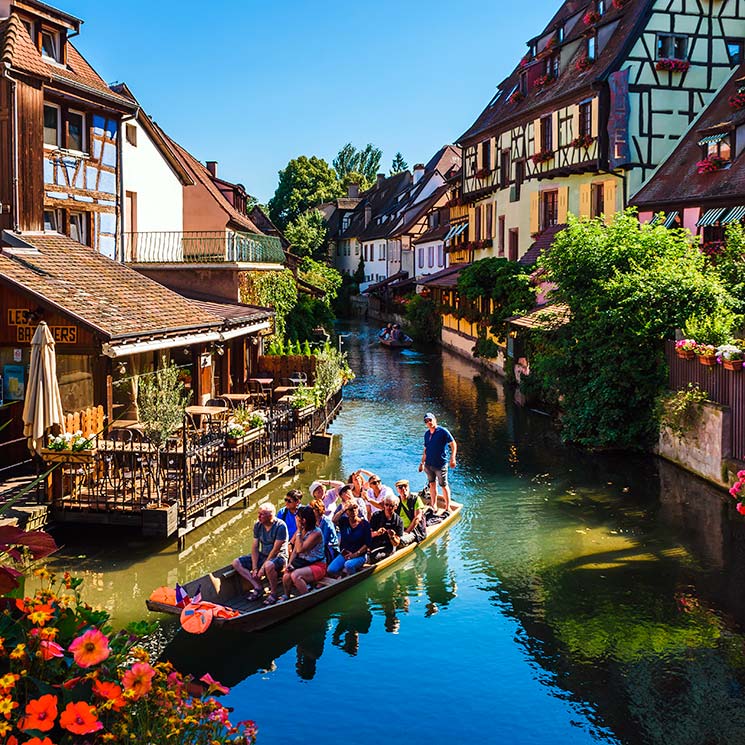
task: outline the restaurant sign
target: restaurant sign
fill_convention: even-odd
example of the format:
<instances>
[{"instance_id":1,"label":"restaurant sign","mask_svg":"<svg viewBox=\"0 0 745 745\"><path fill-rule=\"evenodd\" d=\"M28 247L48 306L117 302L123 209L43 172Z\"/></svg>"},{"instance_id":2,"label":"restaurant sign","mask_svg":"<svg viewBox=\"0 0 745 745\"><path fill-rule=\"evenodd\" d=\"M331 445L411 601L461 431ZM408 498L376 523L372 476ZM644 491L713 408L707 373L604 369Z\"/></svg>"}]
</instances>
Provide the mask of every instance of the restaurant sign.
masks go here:
<instances>
[{"instance_id":1,"label":"restaurant sign","mask_svg":"<svg viewBox=\"0 0 745 745\"><path fill-rule=\"evenodd\" d=\"M31 343L34 334L36 330L37 326L33 325L29 317L29 310L22 308L10 308L8 311L8 325L16 327L16 342L21 343ZM54 339L55 343L66 344L76 344L78 340L77 335L78 330L76 326L49 326L49 329Z\"/></svg>"}]
</instances>

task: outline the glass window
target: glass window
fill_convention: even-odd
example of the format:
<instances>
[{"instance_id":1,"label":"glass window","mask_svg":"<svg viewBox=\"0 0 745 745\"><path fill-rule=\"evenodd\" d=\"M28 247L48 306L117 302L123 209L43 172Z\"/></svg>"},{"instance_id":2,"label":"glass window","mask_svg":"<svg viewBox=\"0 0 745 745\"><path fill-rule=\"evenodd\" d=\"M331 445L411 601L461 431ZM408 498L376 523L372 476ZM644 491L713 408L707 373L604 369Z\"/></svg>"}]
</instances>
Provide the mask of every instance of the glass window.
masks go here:
<instances>
[{"instance_id":1,"label":"glass window","mask_svg":"<svg viewBox=\"0 0 745 745\"><path fill-rule=\"evenodd\" d=\"M56 210L45 210L43 213L44 231L59 231L59 226L58 215Z\"/></svg>"},{"instance_id":2,"label":"glass window","mask_svg":"<svg viewBox=\"0 0 745 745\"><path fill-rule=\"evenodd\" d=\"M549 227L556 225L558 220L558 190L543 191L540 196L540 208L541 213L540 218L540 229L544 230Z\"/></svg>"},{"instance_id":3,"label":"glass window","mask_svg":"<svg viewBox=\"0 0 745 745\"><path fill-rule=\"evenodd\" d=\"M594 61L597 57L597 37L593 35L588 37L586 41L586 56L589 61Z\"/></svg>"},{"instance_id":4,"label":"glass window","mask_svg":"<svg viewBox=\"0 0 745 745\"><path fill-rule=\"evenodd\" d=\"M687 45L688 39L686 35L666 34L658 34L656 48L657 59L687 59Z\"/></svg>"},{"instance_id":5,"label":"glass window","mask_svg":"<svg viewBox=\"0 0 745 745\"><path fill-rule=\"evenodd\" d=\"M71 111L68 113L67 128L68 133L67 144L67 149L85 152L85 118L84 114L77 112Z\"/></svg>"},{"instance_id":6,"label":"glass window","mask_svg":"<svg viewBox=\"0 0 745 745\"><path fill-rule=\"evenodd\" d=\"M503 150L500 155L500 184L502 188L506 188L510 182L510 150Z\"/></svg>"},{"instance_id":7,"label":"glass window","mask_svg":"<svg viewBox=\"0 0 745 745\"><path fill-rule=\"evenodd\" d=\"M125 134L127 142L134 147L138 146L137 145L137 127L133 124L126 124L125 130Z\"/></svg>"},{"instance_id":8,"label":"glass window","mask_svg":"<svg viewBox=\"0 0 745 745\"><path fill-rule=\"evenodd\" d=\"M727 39L726 42L727 50L730 62L733 65L739 65L743 60L743 39Z\"/></svg>"},{"instance_id":9,"label":"glass window","mask_svg":"<svg viewBox=\"0 0 745 745\"><path fill-rule=\"evenodd\" d=\"M726 160L731 160L731 145L730 136L728 136L717 142L708 143L706 153L707 157L717 157Z\"/></svg>"},{"instance_id":10,"label":"glass window","mask_svg":"<svg viewBox=\"0 0 745 745\"><path fill-rule=\"evenodd\" d=\"M424 267L424 249L425 248L421 247L418 250L418 265L420 269Z\"/></svg>"},{"instance_id":11,"label":"glass window","mask_svg":"<svg viewBox=\"0 0 745 745\"><path fill-rule=\"evenodd\" d=\"M485 168L491 170L491 144L490 140L487 140L482 143L482 168Z\"/></svg>"},{"instance_id":12,"label":"glass window","mask_svg":"<svg viewBox=\"0 0 745 745\"><path fill-rule=\"evenodd\" d=\"M69 237L73 240L86 245L88 244L88 236L86 215L83 213L71 213L69 215Z\"/></svg>"},{"instance_id":13,"label":"glass window","mask_svg":"<svg viewBox=\"0 0 745 745\"><path fill-rule=\"evenodd\" d=\"M515 166L515 201L519 200L521 192L521 187L525 177L525 161L516 161Z\"/></svg>"},{"instance_id":14,"label":"glass window","mask_svg":"<svg viewBox=\"0 0 745 745\"><path fill-rule=\"evenodd\" d=\"M60 109L56 106L45 104L44 107L44 145L59 146L59 125Z\"/></svg>"},{"instance_id":15,"label":"glass window","mask_svg":"<svg viewBox=\"0 0 745 745\"><path fill-rule=\"evenodd\" d=\"M493 219L494 211L493 206L490 202L489 204L485 205L486 214L485 227L485 239L489 239L493 238Z\"/></svg>"},{"instance_id":16,"label":"glass window","mask_svg":"<svg viewBox=\"0 0 745 745\"><path fill-rule=\"evenodd\" d=\"M604 212L604 186L601 182L597 184L592 184L591 189L591 217L600 217Z\"/></svg>"},{"instance_id":17,"label":"glass window","mask_svg":"<svg viewBox=\"0 0 745 745\"><path fill-rule=\"evenodd\" d=\"M578 136L590 136L592 128L592 102L590 101L579 104L579 129Z\"/></svg>"},{"instance_id":18,"label":"glass window","mask_svg":"<svg viewBox=\"0 0 745 745\"><path fill-rule=\"evenodd\" d=\"M540 119L540 150L544 152L553 150L552 133L552 117L550 115Z\"/></svg>"},{"instance_id":19,"label":"glass window","mask_svg":"<svg viewBox=\"0 0 745 745\"><path fill-rule=\"evenodd\" d=\"M42 48L41 51L43 56L56 61L60 61L59 46L59 34L48 30L42 30L41 37Z\"/></svg>"}]
</instances>

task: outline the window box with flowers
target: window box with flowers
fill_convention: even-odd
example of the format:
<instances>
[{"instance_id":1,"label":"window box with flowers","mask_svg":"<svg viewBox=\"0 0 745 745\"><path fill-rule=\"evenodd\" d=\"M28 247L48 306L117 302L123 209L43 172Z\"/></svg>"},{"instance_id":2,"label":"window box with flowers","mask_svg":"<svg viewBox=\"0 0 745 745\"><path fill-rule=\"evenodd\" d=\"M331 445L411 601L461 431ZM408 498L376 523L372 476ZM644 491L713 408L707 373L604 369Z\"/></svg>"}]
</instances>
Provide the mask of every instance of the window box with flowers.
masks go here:
<instances>
[{"instance_id":1,"label":"window box with flowers","mask_svg":"<svg viewBox=\"0 0 745 745\"><path fill-rule=\"evenodd\" d=\"M729 98L729 106L733 111L737 111L745 108L745 91L738 91L737 93Z\"/></svg>"},{"instance_id":2,"label":"window box with flowers","mask_svg":"<svg viewBox=\"0 0 745 745\"><path fill-rule=\"evenodd\" d=\"M629 0L612 0L612 4L613 8L617 9L621 9L622 8L627 4Z\"/></svg>"},{"instance_id":3,"label":"window box with flowers","mask_svg":"<svg viewBox=\"0 0 745 745\"><path fill-rule=\"evenodd\" d=\"M523 58L522 57L519 64L521 68L525 68L526 67L531 63L532 59L533 59L531 54L527 53Z\"/></svg>"},{"instance_id":4,"label":"window box with flowers","mask_svg":"<svg viewBox=\"0 0 745 745\"><path fill-rule=\"evenodd\" d=\"M694 359L696 355L696 350L698 346L697 342L692 339L681 339L675 342L675 351L678 357L682 359Z\"/></svg>"},{"instance_id":5,"label":"window box with flowers","mask_svg":"<svg viewBox=\"0 0 745 745\"><path fill-rule=\"evenodd\" d=\"M533 163L537 165L550 161L554 156L553 150L542 150L535 153L532 157Z\"/></svg>"},{"instance_id":6,"label":"window box with flowers","mask_svg":"<svg viewBox=\"0 0 745 745\"><path fill-rule=\"evenodd\" d=\"M583 23L588 26L596 24L601 20L601 14L596 10L588 10L583 17Z\"/></svg>"},{"instance_id":7,"label":"window box with flowers","mask_svg":"<svg viewBox=\"0 0 745 745\"><path fill-rule=\"evenodd\" d=\"M656 63L656 70L661 71L667 71L673 73L685 73L690 67L690 62L684 59L668 58L658 59Z\"/></svg>"},{"instance_id":8,"label":"window box with flowers","mask_svg":"<svg viewBox=\"0 0 745 745\"><path fill-rule=\"evenodd\" d=\"M714 367L717 363L717 348L712 345L698 344L695 350L695 353L698 357L700 365Z\"/></svg>"},{"instance_id":9,"label":"window box with flowers","mask_svg":"<svg viewBox=\"0 0 745 745\"><path fill-rule=\"evenodd\" d=\"M480 179L488 177L490 173L490 169L487 167L483 167L475 172L475 177Z\"/></svg>"},{"instance_id":10,"label":"window box with flowers","mask_svg":"<svg viewBox=\"0 0 745 745\"><path fill-rule=\"evenodd\" d=\"M533 84L533 89L541 89L555 82L556 78L553 74L547 73L536 78Z\"/></svg>"},{"instance_id":11,"label":"window box with flowers","mask_svg":"<svg viewBox=\"0 0 745 745\"><path fill-rule=\"evenodd\" d=\"M716 351L717 359L725 369L732 371L740 371L743 366L743 360L745 354L741 348L733 344L726 344L718 347Z\"/></svg>"},{"instance_id":12,"label":"window box with flowers","mask_svg":"<svg viewBox=\"0 0 745 745\"><path fill-rule=\"evenodd\" d=\"M585 134L586 135L581 135L573 139L570 143L570 147L577 148L587 148L591 146L595 139L593 136Z\"/></svg>"},{"instance_id":13,"label":"window box with flowers","mask_svg":"<svg viewBox=\"0 0 745 745\"><path fill-rule=\"evenodd\" d=\"M95 441L95 436L85 437L80 430L73 434L67 433L51 437L47 448L42 448L41 455L44 461L50 463L87 463L92 462L96 454Z\"/></svg>"},{"instance_id":14,"label":"window box with flowers","mask_svg":"<svg viewBox=\"0 0 745 745\"><path fill-rule=\"evenodd\" d=\"M575 70L580 73L585 71L591 68L594 64L595 60L591 58L585 54L578 59L575 64Z\"/></svg>"},{"instance_id":15,"label":"window box with flowers","mask_svg":"<svg viewBox=\"0 0 745 745\"><path fill-rule=\"evenodd\" d=\"M724 168L729 165L730 161L721 157L712 155L705 158L697 163L696 168L699 175L707 174L716 172Z\"/></svg>"},{"instance_id":16,"label":"window box with flowers","mask_svg":"<svg viewBox=\"0 0 745 745\"><path fill-rule=\"evenodd\" d=\"M513 92L508 99L508 103L512 104L516 104L522 102L525 98L525 94L518 89Z\"/></svg>"}]
</instances>

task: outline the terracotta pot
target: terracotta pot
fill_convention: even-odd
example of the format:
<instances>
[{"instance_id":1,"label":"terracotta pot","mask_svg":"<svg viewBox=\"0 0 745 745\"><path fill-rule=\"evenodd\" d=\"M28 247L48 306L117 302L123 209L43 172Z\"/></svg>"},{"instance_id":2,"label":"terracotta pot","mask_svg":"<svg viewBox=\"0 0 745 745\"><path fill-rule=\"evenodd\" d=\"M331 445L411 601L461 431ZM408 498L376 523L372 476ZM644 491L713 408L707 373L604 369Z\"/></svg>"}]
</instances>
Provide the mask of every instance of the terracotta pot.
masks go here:
<instances>
[{"instance_id":1,"label":"terracotta pot","mask_svg":"<svg viewBox=\"0 0 745 745\"><path fill-rule=\"evenodd\" d=\"M688 360L692 359L696 356L694 350L676 349L676 353L679 358L684 359L688 359Z\"/></svg>"},{"instance_id":2,"label":"terracotta pot","mask_svg":"<svg viewBox=\"0 0 745 745\"><path fill-rule=\"evenodd\" d=\"M706 356L700 355L699 360L700 364L706 366L715 366L717 363L716 356Z\"/></svg>"},{"instance_id":3,"label":"terracotta pot","mask_svg":"<svg viewBox=\"0 0 745 745\"><path fill-rule=\"evenodd\" d=\"M743 368L744 360L724 360L723 358L722 363L724 368L731 371L738 371Z\"/></svg>"}]
</instances>

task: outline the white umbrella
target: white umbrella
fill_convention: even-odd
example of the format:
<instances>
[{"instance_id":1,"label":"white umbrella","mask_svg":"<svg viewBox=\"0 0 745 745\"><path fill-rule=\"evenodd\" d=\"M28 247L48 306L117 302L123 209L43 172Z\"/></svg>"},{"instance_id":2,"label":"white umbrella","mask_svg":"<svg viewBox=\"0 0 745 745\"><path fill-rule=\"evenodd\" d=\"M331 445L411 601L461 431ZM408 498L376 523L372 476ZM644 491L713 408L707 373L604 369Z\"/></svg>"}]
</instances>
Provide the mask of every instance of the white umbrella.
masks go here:
<instances>
[{"instance_id":1,"label":"white umbrella","mask_svg":"<svg viewBox=\"0 0 745 745\"><path fill-rule=\"evenodd\" d=\"M55 341L46 323L41 321L32 340L30 367L23 412L24 434L29 440L28 445L31 452L39 452L44 445L44 439L47 432L54 425L64 426L64 416L56 371Z\"/></svg>"}]
</instances>

